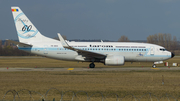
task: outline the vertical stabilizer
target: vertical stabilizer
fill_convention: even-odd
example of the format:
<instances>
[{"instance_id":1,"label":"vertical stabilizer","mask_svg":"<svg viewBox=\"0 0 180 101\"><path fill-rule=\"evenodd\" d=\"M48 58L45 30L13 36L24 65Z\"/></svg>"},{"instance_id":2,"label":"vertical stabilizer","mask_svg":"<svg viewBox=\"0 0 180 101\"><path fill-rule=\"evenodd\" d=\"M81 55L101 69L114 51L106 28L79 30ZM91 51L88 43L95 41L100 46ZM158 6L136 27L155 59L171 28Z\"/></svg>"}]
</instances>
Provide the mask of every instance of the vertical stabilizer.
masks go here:
<instances>
[{"instance_id":1,"label":"vertical stabilizer","mask_svg":"<svg viewBox=\"0 0 180 101\"><path fill-rule=\"evenodd\" d=\"M16 28L18 36L20 42L24 43L35 42L39 42L43 40L41 39L45 36L41 35L41 34L31 22L22 11L19 7L11 7L12 12Z\"/></svg>"}]
</instances>

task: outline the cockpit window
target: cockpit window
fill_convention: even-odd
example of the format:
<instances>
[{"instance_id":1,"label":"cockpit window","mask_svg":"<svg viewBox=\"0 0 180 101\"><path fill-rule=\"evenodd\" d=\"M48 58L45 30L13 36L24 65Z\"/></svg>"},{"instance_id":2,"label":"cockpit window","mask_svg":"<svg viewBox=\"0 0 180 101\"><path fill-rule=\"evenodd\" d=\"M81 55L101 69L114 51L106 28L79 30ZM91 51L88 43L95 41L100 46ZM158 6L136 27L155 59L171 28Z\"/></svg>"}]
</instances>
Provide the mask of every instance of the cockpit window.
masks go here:
<instances>
[{"instance_id":1,"label":"cockpit window","mask_svg":"<svg viewBox=\"0 0 180 101\"><path fill-rule=\"evenodd\" d=\"M166 49L162 48L160 48L160 51L166 51Z\"/></svg>"}]
</instances>

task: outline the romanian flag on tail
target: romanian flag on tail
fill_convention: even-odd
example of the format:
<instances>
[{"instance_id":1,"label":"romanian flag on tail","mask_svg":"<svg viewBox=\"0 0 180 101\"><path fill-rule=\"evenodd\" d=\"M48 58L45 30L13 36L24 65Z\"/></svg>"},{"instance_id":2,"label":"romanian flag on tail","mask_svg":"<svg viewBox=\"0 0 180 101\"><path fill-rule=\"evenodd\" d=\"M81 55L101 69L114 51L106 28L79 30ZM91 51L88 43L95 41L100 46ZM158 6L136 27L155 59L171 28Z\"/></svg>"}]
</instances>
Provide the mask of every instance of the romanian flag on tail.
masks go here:
<instances>
[{"instance_id":1,"label":"romanian flag on tail","mask_svg":"<svg viewBox=\"0 0 180 101\"><path fill-rule=\"evenodd\" d=\"M20 10L16 9L12 9L12 12L18 12Z\"/></svg>"}]
</instances>

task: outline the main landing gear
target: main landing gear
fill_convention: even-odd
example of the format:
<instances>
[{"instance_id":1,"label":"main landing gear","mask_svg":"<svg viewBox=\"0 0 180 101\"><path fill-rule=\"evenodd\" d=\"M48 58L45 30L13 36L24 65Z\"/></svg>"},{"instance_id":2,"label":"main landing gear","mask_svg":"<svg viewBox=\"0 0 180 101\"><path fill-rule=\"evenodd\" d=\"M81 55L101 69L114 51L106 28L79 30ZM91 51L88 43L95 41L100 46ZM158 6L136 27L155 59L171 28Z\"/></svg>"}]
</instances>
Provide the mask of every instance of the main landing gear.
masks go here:
<instances>
[{"instance_id":1,"label":"main landing gear","mask_svg":"<svg viewBox=\"0 0 180 101\"><path fill-rule=\"evenodd\" d=\"M156 65L154 64L151 66L154 68L156 68Z\"/></svg>"},{"instance_id":2,"label":"main landing gear","mask_svg":"<svg viewBox=\"0 0 180 101\"><path fill-rule=\"evenodd\" d=\"M94 68L95 66L94 62L93 64L92 62L90 65L89 63L89 68Z\"/></svg>"}]
</instances>

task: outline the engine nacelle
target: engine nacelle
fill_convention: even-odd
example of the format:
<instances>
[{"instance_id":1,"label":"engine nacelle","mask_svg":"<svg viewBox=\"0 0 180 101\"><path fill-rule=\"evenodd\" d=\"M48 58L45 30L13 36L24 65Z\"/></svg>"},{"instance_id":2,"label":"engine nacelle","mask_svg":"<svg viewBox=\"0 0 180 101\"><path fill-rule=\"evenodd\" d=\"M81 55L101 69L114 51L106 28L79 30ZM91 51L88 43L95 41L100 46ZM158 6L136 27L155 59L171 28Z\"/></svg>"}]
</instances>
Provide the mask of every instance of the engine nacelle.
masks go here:
<instances>
[{"instance_id":1,"label":"engine nacelle","mask_svg":"<svg viewBox=\"0 0 180 101\"><path fill-rule=\"evenodd\" d=\"M105 65L124 65L124 59L125 61L124 56L112 55L108 56L107 56L104 62Z\"/></svg>"}]
</instances>

